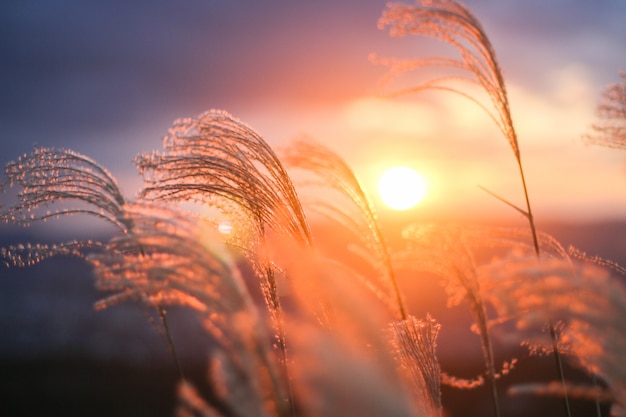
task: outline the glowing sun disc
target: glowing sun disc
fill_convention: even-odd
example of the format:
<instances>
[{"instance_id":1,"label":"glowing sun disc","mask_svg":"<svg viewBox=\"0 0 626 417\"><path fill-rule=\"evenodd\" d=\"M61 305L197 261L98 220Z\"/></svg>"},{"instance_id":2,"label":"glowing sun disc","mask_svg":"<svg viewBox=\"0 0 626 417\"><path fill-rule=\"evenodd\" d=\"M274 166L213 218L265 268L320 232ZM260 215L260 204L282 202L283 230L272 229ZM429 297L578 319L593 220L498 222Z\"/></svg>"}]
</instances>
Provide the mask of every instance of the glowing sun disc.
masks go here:
<instances>
[{"instance_id":1,"label":"glowing sun disc","mask_svg":"<svg viewBox=\"0 0 626 417\"><path fill-rule=\"evenodd\" d=\"M383 173L379 181L378 186L379 195L385 204L391 208L397 210L406 210L411 208L420 203L425 196L426 192L426 184L422 176L412 169L404 166L398 166L389 169Z\"/></svg>"}]
</instances>

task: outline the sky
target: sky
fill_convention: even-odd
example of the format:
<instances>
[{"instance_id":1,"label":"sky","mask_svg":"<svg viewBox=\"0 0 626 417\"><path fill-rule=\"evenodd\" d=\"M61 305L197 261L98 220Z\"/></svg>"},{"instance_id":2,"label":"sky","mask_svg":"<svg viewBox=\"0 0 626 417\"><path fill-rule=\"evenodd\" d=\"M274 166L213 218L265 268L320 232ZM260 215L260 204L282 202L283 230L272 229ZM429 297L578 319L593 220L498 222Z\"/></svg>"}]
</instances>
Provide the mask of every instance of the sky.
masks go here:
<instances>
[{"instance_id":1,"label":"sky","mask_svg":"<svg viewBox=\"0 0 626 417\"><path fill-rule=\"evenodd\" d=\"M445 46L415 38L396 39L376 27L386 2L365 0L299 2L284 0L256 1L248 0L120 1L3 1L0 6L1 39L0 84L1 165L38 146L69 148L87 154L112 171L128 197L134 197L142 182L131 160L136 154L161 149L161 139L176 118L194 116L213 108L226 110L256 129L273 147L282 147L304 134L332 148L350 163L383 216L391 216L375 193L376 181L385 168L395 165L410 165L425 177L430 189L423 203L408 214L482 218L516 215L511 209L479 189L480 184L519 206L524 200L512 150L490 121L478 108L466 100L442 92L396 98L385 96L393 86L380 85L386 69L370 62L369 56L416 57L439 53ZM626 2L621 0L519 1L468 0L464 3L474 11L491 40L504 73L536 218L585 221L624 219L626 212L626 155L619 151L585 145L581 138L595 120L594 109L606 84L618 81L618 70L626 70Z\"/></svg>"}]
</instances>

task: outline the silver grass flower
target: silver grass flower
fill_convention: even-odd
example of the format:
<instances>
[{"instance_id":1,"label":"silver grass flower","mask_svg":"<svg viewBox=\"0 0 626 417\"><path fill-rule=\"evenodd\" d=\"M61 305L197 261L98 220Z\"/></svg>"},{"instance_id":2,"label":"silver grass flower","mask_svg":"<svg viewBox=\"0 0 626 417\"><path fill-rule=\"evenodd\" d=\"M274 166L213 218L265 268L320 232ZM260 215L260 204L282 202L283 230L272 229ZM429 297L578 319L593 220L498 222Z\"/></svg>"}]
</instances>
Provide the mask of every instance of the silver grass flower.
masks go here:
<instances>
[{"instance_id":1,"label":"silver grass flower","mask_svg":"<svg viewBox=\"0 0 626 417\"><path fill-rule=\"evenodd\" d=\"M510 113L508 98L503 76L490 41L480 23L471 11L456 1L448 0L416 0L417 6L412 6L396 3L390 3L379 21L379 28L389 27L390 34L397 37L411 35L430 37L444 42L454 47L460 53L460 59L435 57L407 60L373 58L374 61L390 67L388 78L394 77L408 71L426 67L448 68L461 71L468 76L445 76L396 93L403 94L432 89L451 91L461 95L473 101L486 111L500 129L509 142L518 161L520 157L517 139ZM450 86L450 82L457 80L481 86L490 97L495 113L479 101L464 91Z\"/></svg>"},{"instance_id":2,"label":"silver grass flower","mask_svg":"<svg viewBox=\"0 0 626 417\"><path fill-rule=\"evenodd\" d=\"M239 273L223 248L203 230L199 221L191 221L189 215L144 204L126 206L125 218L134 225L130 232L112 239L101 253L92 254L88 259L93 265L99 289L117 292L97 303L97 308L104 308L128 299L132 299L157 308L173 305L180 305L191 308L198 312L206 329L220 345L220 353L213 356L212 381L222 402L232 409L235 415L258 416L287 416L286 398L282 378L271 347L271 340Z\"/></svg>"},{"instance_id":3,"label":"silver grass flower","mask_svg":"<svg viewBox=\"0 0 626 417\"><path fill-rule=\"evenodd\" d=\"M439 327L433 320L423 322L411 317L405 320L394 320L390 326L387 321L390 315L374 295L353 278L354 273L352 269L333 259L316 252L285 246L275 251L290 260L281 259L281 263L288 266L295 309L289 321L290 338L295 337L290 350L294 363L294 388L298 404L305 403L317 408L324 407L319 415L334 415L339 412L351 414L349 402L360 403L367 400L351 400L352 396L368 395L369 386L358 383L353 387L336 386L332 384L349 384L339 375L333 375L333 365L328 369L310 357L319 355L306 345L306 355L302 357L303 341L313 342L320 335L319 343L329 343L329 350L336 343L348 350L348 358L331 358L330 361L341 361L344 366L358 366L360 360L364 369L384 369L385 378L391 378L393 384L398 384L399 394L405 395L405 389L416 404L422 416L440 416L439 389L440 373L435 355L436 338ZM322 321L320 329L306 323L324 315L326 305L332 307L332 327ZM315 380L315 397L301 399L301 388L297 383L312 384L311 377ZM347 391L347 399L336 400L338 393ZM391 327L388 331L380 331L386 327ZM327 304L319 303L320 298Z\"/></svg>"},{"instance_id":4,"label":"silver grass flower","mask_svg":"<svg viewBox=\"0 0 626 417\"><path fill-rule=\"evenodd\" d=\"M609 85L603 93L602 101L597 105L596 112L599 121L592 125L592 132L584 136L584 140L590 144L600 145L618 149L626 149L626 71L619 74L623 81Z\"/></svg>"},{"instance_id":5,"label":"silver grass flower","mask_svg":"<svg viewBox=\"0 0 626 417\"><path fill-rule=\"evenodd\" d=\"M400 94L434 89L453 92L467 98L475 103L486 112L498 127L512 148L518 168L525 201L525 210L494 193L488 192L524 215L528 221L536 257L540 256L540 246L531 205L516 132L512 120L506 87L503 76L490 41L480 23L470 10L454 0L416 0L417 6L409 6L391 3L379 21L380 28L390 27L391 36L405 36L411 34L428 37L442 41L456 49L461 59L435 57L401 61L397 60L380 60L373 56L373 60L391 67L389 77L411 70L426 67L434 67L451 70L451 75L433 79L415 87L398 92ZM467 90L452 86L455 80L476 85L482 88L492 102L489 107ZM553 323L548 323L553 341L555 362L564 385L565 381ZM572 416L567 396L564 400L567 415ZM465 75L454 75L459 72Z\"/></svg>"},{"instance_id":6,"label":"silver grass flower","mask_svg":"<svg viewBox=\"0 0 626 417\"><path fill-rule=\"evenodd\" d=\"M492 45L480 22L468 8L453 0L416 0L416 7L391 2L379 21L379 27L382 29L388 26L392 36L419 35L442 41L455 48L460 55L460 59L436 57L422 58L410 60L384 59L373 57L374 61L390 67L388 77L396 76L407 71L427 67L447 68L466 74L462 76L450 75L428 81L420 85L395 93L404 94L429 90L441 90L453 92L467 98L475 103L485 111L499 128L513 151L518 168L523 189L526 209L522 209L491 193L524 215L528 220L536 253L540 252L535 224L526 183L519 145L511 114L505 82ZM490 99L493 110L469 92L452 86L457 81L477 85L483 89Z\"/></svg>"},{"instance_id":7,"label":"silver grass flower","mask_svg":"<svg viewBox=\"0 0 626 417\"><path fill-rule=\"evenodd\" d=\"M497 416L499 413L499 401L496 386L497 375L494 359L493 347L489 333L487 310L477 273L477 265L473 257L471 241L462 227L453 225L416 225L406 229L403 233L407 247L405 251L398 254L398 260L410 268L433 273L443 279L448 297L448 306L455 306L465 299L470 309L481 341L481 345L488 378L491 384L491 392ZM444 382L462 388L471 388L483 382L482 377L470 381L444 376Z\"/></svg>"},{"instance_id":8,"label":"silver grass flower","mask_svg":"<svg viewBox=\"0 0 626 417\"><path fill-rule=\"evenodd\" d=\"M0 220L21 224L29 224L35 221L71 214L79 214L83 213L97 216L111 222L123 231L127 231L128 225L121 222L125 200L115 180L109 171L99 165L89 157L70 150L47 148L36 148L32 154L22 156L6 165L5 170L9 186L19 186L18 204L0 213ZM77 207L53 210L41 213L37 210L65 201L77 202Z\"/></svg>"},{"instance_id":9,"label":"silver grass flower","mask_svg":"<svg viewBox=\"0 0 626 417\"><path fill-rule=\"evenodd\" d=\"M84 241L73 240L67 242L49 245L48 244L32 243L18 244L0 248L0 262L7 267L20 267L31 266L51 257L59 255L67 255L80 258L84 258L87 249L99 249L103 246L101 242L88 240Z\"/></svg>"},{"instance_id":10,"label":"silver grass flower","mask_svg":"<svg viewBox=\"0 0 626 417\"><path fill-rule=\"evenodd\" d=\"M123 217L126 202L115 179L110 172L89 157L70 150L47 148L37 148L30 154L26 154L14 161L7 163L5 170L8 186L19 188L17 196L19 202L0 211L0 221L27 226L35 222L68 215L87 214L110 222L125 233L131 226ZM71 241L52 245L38 244L22 244L0 249L0 259L8 266L22 266L31 265L55 255L71 255L81 257L89 250L100 247L101 243L89 240L83 241ZM61 206L66 202L66 207Z\"/></svg>"},{"instance_id":11,"label":"silver grass flower","mask_svg":"<svg viewBox=\"0 0 626 417\"><path fill-rule=\"evenodd\" d=\"M626 403L626 373L623 366L626 349L625 325L626 309L626 290L621 282L611 277L607 270L588 263L573 266L568 260L550 259L538 259L533 256L513 253L507 258L484 267L481 271L481 278L486 296L497 310L499 316L516 318L518 329L532 335L531 330L539 328L549 320L561 321L565 328L559 340L558 347L571 355L590 372L598 375L606 381L615 401L623 408Z\"/></svg>"},{"instance_id":12,"label":"silver grass flower","mask_svg":"<svg viewBox=\"0 0 626 417\"><path fill-rule=\"evenodd\" d=\"M372 205L353 171L341 157L326 147L310 140L298 140L289 145L280 155L286 167L303 170L317 178L315 184L320 186L323 190L315 189L311 191L316 197L307 203L307 208L322 214L328 219L332 220L350 232L359 246L351 246L352 251L359 256L365 265L371 265L374 271L373 278L362 277L364 284L374 292L386 305L390 306L394 315L400 319L405 319L407 315L403 300L400 293L388 250ZM343 201L329 201L321 196L328 195L330 191L335 191Z\"/></svg>"},{"instance_id":13,"label":"silver grass flower","mask_svg":"<svg viewBox=\"0 0 626 417\"><path fill-rule=\"evenodd\" d=\"M147 182L141 196L147 199L177 201L195 201L210 205L219 204L219 199L229 200L246 210L262 230L267 227L283 232L297 241L306 244L311 244L310 232L295 190L287 173L271 148L254 130L224 111L212 110L197 117L177 120L164 139L164 153L156 152L137 156L134 161Z\"/></svg>"},{"instance_id":14,"label":"silver grass flower","mask_svg":"<svg viewBox=\"0 0 626 417\"><path fill-rule=\"evenodd\" d=\"M410 315L406 320L392 322L390 326L390 334L395 352L402 367L406 373L414 389L420 408L426 416L433 417L442 416L441 389L441 370L436 355L437 337L441 326L430 315L424 320L420 320Z\"/></svg>"},{"instance_id":15,"label":"silver grass flower","mask_svg":"<svg viewBox=\"0 0 626 417\"><path fill-rule=\"evenodd\" d=\"M493 358L493 350L489 334L487 312L476 273L477 266L472 253L472 248L467 238L463 227L452 225L437 225L432 224L411 226L402 233L407 247L405 251L398 254L398 260L413 269L434 273L443 279L448 297L448 306L455 306L465 300L470 308L481 339L482 348L488 375L495 381L495 368Z\"/></svg>"},{"instance_id":16,"label":"silver grass flower","mask_svg":"<svg viewBox=\"0 0 626 417\"><path fill-rule=\"evenodd\" d=\"M177 120L164 139L164 152L139 155L134 160L145 181L146 185L142 192L142 197L149 200L172 201L195 201L210 206L222 206L224 201L231 203L242 209L250 220L254 232L247 243L242 244L243 253L249 258L259 279L262 291L277 332L277 341L286 367L286 343L281 326L282 316L275 275L275 270L270 259L265 259L261 251L270 230L274 230L305 246L312 243L309 229L299 200L290 178L272 149L253 129L224 111L212 110L197 117Z\"/></svg>"}]
</instances>

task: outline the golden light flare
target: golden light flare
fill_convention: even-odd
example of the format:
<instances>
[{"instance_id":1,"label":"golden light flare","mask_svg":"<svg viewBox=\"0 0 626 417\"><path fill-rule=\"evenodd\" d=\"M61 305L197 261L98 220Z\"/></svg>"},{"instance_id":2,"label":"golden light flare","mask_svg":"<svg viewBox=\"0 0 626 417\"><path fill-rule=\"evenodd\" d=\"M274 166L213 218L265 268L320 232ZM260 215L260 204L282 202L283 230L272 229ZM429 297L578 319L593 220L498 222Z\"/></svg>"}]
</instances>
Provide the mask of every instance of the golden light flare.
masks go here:
<instances>
[{"instance_id":1,"label":"golden light flare","mask_svg":"<svg viewBox=\"0 0 626 417\"><path fill-rule=\"evenodd\" d=\"M378 192L383 202L392 209L401 211L410 209L418 204L424 199L427 189L427 184L423 177L413 169L405 166L396 166L386 170L379 179L378 186Z\"/></svg>"}]
</instances>

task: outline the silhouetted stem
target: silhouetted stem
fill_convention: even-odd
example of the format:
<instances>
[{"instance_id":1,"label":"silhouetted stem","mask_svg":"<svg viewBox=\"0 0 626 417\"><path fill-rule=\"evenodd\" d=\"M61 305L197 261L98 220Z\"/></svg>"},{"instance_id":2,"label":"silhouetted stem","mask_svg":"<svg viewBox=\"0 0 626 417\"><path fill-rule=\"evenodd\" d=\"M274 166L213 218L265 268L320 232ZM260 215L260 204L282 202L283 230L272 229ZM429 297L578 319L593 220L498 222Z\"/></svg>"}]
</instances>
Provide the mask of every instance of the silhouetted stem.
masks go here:
<instances>
[{"instance_id":1,"label":"silhouetted stem","mask_svg":"<svg viewBox=\"0 0 626 417\"><path fill-rule=\"evenodd\" d=\"M571 417L571 411L567 391L567 386L564 373L561 356L558 346L556 331L551 319L548 324L551 338L554 356L559 375L563 388L563 395L567 417ZM535 223L530 203L529 196L525 179L524 172L519 154L518 155L517 159L527 207L527 219L528 219L531 231L536 255L538 259L540 255L540 250Z\"/></svg>"},{"instance_id":2,"label":"silhouetted stem","mask_svg":"<svg viewBox=\"0 0 626 417\"><path fill-rule=\"evenodd\" d=\"M381 246L383 253L385 263L386 263L389 276L395 296L399 311L402 320L407 320L408 316L406 310L397 281L397 280L386 245L382 242L382 234L380 230L376 224L375 228L375 232L378 236L379 241L381 242Z\"/></svg>"},{"instance_id":3,"label":"silhouetted stem","mask_svg":"<svg viewBox=\"0 0 626 417\"><path fill-rule=\"evenodd\" d=\"M521 157L518 156L517 159L521 179L526 203L526 216L528 220L531 231L535 252L538 258L540 254L540 248L539 246L537 233L531 206L529 198L529 194L527 188L524 172L521 161Z\"/></svg>"},{"instance_id":4,"label":"silhouetted stem","mask_svg":"<svg viewBox=\"0 0 626 417\"><path fill-rule=\"evenodd\" d=\"M274 287L274 291L269 291L271 299L272 308L274 308L276 330L278 334L278 342L280 354L288 392L287 403L288 408L290 409L291 417L295 417L295 406L293 398L293 392L288 364L287 348L286 343L286 337L282 322L282 310L280 306L280 301L276 289L276 285L274 276L274 272L270 265L266 269L266 273L270 282Z\"/></svg>"},{"instance_id":5,"label":"silhouetted stem","mask_svg":"<svg viewBox=\"0 0 626 417\"><path fill-rule=\"evenodd\" d=\"M600 403L598 381L597 376L594 372L592 375L592 384L596 392L595 402L596 410L597 417L602 417L601 412Z\"/></svg>"},{"instance_id":6,"label":"silhouetted stem","mask_svg":"<svg viewBox=\"0 0 626 417\"><path fill-rule=\"evenodd\" d=\"M561 380L563 387L563 394L567 416L571 416L571 411L568 397L567 392L567 385L566 383L563 369L561 356L558 348L556 331L551 320L549 323L549 329L552 341L554 355L557 367Z\"/></svg>"},{"instance_id":7,"label":"silhouetted stem","mask_svg":"<svg viewBox=\"0 0 626 417\"><path fill-rule=\"evenodd\" d=\"M185 379L176 349L172 339L167 320L166 315L166 310L162 306L158 306L158 311L160 318L163 324L170 349L181 379L181 381Z\"/></svg>"}]
</instances>

